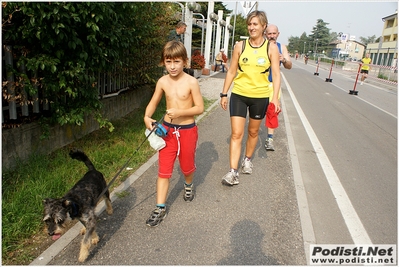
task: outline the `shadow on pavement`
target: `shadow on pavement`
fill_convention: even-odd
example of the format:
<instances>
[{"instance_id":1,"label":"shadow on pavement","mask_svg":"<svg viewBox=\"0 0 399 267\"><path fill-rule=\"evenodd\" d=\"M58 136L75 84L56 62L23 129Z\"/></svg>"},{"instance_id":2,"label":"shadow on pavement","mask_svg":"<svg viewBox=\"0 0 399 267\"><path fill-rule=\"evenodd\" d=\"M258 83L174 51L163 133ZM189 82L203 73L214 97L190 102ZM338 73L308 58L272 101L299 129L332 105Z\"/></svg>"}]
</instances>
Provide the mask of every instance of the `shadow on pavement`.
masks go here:
<instances>
[{"instance_id":1,"label":"shadow on pavement","mask_svg":"<svg viewBox=\"0 0 399 267\"><path fill-rule=\"evenodd\" d=\"M264 235L260 226L256 222L246 219L234 224L231 230L230 238L231 240L231 248L228 256L219 261L216 265L279 265L278 261L275 258L265 255L262 250L262 246Z\"/></svg>"}]
</instances>

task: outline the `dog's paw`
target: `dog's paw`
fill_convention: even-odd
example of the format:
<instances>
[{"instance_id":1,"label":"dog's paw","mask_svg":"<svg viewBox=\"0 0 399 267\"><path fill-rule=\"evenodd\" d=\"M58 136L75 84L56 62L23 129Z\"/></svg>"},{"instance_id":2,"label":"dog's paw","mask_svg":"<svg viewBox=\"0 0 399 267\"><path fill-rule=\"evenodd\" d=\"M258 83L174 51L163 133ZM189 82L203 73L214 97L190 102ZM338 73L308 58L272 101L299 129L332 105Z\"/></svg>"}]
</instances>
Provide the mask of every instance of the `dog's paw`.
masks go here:
<instances>
[{"instance_id":1,"label":"dog's paw","mask_svg":"<svg viewBox=\"0 0 399 267\"><path fill-rule=\"evenodd\" d=\"M85 235L86 231L86 229L84 226L80 231L80 232L81 235Z\"/></svg>"},{"instance_id":2,"label":"dog's paw","mask_svg":"<svg viewBox=\"0 0 399 267\"><path fill-rule=\"evenodd\" d=\"M80 255L78 260L79 262L83 262L87 259L88 255L88 252L87 255Z\"/></svg>"},{"instance_id":3,"label":"dog's paw","mask_svg":"<svg viewBox=\"0 0 399 267\"><path fill-rule=\"evenodd\" d=\"M111 207L109 208L107 208L106 211L108 215L112 215L113 213L113 208Z\"/></svg>"},{"instance_id":4,"label":"dog's paw","mask_svg":"<svg viewBox=\"0 0 399 267\"><path fill-rule=\"evenodd\" d=\"M91 241L92 245L97 245L99 241L99 237L98 236L93 238L92 239Z\"/></svg>"}]
</instances>

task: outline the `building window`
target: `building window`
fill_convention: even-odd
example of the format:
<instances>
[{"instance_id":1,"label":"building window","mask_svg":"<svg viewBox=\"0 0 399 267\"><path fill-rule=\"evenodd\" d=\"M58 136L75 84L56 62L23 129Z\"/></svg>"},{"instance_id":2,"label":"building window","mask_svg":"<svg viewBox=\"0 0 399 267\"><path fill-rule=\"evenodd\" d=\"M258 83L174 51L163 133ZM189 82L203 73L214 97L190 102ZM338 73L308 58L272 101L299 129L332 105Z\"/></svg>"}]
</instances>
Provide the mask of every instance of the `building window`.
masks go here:
<instances>
[{"instance_id":1,"label":"building window","mask_svg":"<svg viewBox=\"0 0 399 267\"><path fill-rule=\"evenodd\" d=\"M395 20L389 20L388 19L386 28L390 28L393 27L394 21Z\"/></svg>"}]
</instances>

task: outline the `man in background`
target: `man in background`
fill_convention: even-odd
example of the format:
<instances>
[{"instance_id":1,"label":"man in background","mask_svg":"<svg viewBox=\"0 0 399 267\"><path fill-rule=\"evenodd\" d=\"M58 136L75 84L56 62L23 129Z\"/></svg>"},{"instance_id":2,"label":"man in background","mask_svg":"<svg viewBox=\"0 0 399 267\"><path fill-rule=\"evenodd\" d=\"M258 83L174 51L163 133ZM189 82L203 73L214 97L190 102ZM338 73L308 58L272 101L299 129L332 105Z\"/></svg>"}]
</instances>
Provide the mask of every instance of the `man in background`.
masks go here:
<instances>
[{"instance_id":1,"label":"man in background","mask_svg":"<svg viewBox=\"0 0 399 267\"><path fill-rule=\"evenodd\" d=\"M266 38L267 38L269 42L275 42L277 45L279 50L280 56L280 65L283 64L284 68L287 69L291 69L292 67L292 63L287 49L286 46L277 42L277 39L280 33L277 26L272 24L269 24L266 29ZM275 150L273 142L274 130L276 130L272 128L268 128L268 135L265 141L265 146L266 150L270 151L274 151ZM272 74L270 70L269 77L270 85L273 86L272 81ZM272 99L273 95L271 95L268 99ZM280 94L279 97L280 99Z\"/></svg>"},{"instance_id":2,"label":"man in background","mask_svg":"<svg viewBox=\"0 0 399 267\"><path fill-rule=\"evenodd\" d=\"M224 49L222 48L216 57L215 61L220 62L221 65L223 65L227 72L229 68L228 67L227 63L228 59L224 52ZM216 71L216 67L215 65L215 69Z\"/></svg>"},{"instance_id":3,"label":"man in background","mask_svg":"<svg viewBox=\"0 0 399 267\"><path fill-rule=\"evenodd\" d=\"M183 42L183 34L185 33L187 26L183 21L179 21L181 22L178 22L175 29L170 31L168 38L168 41L172 41L173 40Z\"/></svg>"},{"instance_id":4,"label":"man in background","mask_svg":"<svg viewBox=\"0 0 399 267\"><path fill-rule=\"evenodd\" d=\"M168 36L168 41L178 41L183 43L183 36L186 30L187 26L183 21L179 21L177 24L175 29L170 31L170 32ZM185 67L183 71L188 74L192 76L194 76L194 72L192 69ZM189 62L188 64L190 64Z\"/></svg>"}]
</instances>

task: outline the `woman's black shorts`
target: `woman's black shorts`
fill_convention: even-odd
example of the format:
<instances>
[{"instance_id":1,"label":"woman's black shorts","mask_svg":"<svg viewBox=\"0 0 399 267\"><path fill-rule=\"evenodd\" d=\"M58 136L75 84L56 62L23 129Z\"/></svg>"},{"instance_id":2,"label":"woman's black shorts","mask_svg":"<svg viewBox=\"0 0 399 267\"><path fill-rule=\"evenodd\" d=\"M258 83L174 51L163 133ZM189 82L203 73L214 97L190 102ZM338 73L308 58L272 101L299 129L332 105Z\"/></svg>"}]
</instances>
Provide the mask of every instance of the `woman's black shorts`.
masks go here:
<instances>
[{"instance_id":1,"label":"woman's black shorts","mask_svg":"<svg viewBox=\"0 0 399 267\"><path fill-rule=\"evenodd\" d=\"M242 96L237 94L231 93L230 102L230 116L237 116L246 118L248 109L249 111L249 117L257 120L261 120L265 117L265 113L269 102L269 98L253 98Z\"/></svg>"}]
</instances>

